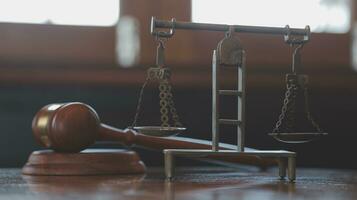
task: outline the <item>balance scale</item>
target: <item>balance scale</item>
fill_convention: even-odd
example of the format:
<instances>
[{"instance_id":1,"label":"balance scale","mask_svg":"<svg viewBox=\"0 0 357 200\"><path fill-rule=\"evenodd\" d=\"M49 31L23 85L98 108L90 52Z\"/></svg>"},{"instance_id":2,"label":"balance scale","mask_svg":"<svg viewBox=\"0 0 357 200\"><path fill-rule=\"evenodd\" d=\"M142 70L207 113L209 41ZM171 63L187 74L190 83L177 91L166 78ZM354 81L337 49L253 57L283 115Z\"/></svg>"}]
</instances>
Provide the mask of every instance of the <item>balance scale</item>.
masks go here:
<instances>
[{"instance_id":1,"label":"balance scale","mask_svg":"<svg viewBox=\"0 0 357 200\"><path fill-rule=\"evenodd\" d=\"M241 45L239 39L233 34L236 32L266 34L275 34L284 35L284 41L288 44L295 48L293 55L292 72L286 75L287 89L281 113L273 131L269 135L280 141L287 143L302 143L310 141L327 134L323 132L315 120L311 116L308 105L307 83L308 79L307 75L301 74L300 61L301 63L300 49L310 40L310 30L309 25L304 29L291 28L287 26L283 28L273 27L247 26L181 22L177 22L174 18L170 21L158 20L152 17L151 24L151 33L156 39L158 43L156 62L156 66L149 68L147 78L141 90L136 114L131 128L143 134L160 137L164 137L178 134L186 130L182 125L176 112L170 81L171 72L164 62L164 43L167 39L172 37L177 29L198 30L219 31L226 32L225 36L218 44L217 49L213 51L212 62L212 149L164 149L165 173L167 179L172 180L174 176L175 164L175 156L198 158L206 157L210 155L221 156L235 156L244 155L274 158L278 161L279 171L279 177L285 180L286 174L290 182L296 180L296 153L291 151L279 150L260 150L250 151L245 148L245 124L246 68L245 64L246 56L245 51ZM160 98L161 126L137 126L140 111L145 87L151 81L159 82ZM236 150L222 150L219 145L220 131L219 132L220 125L230 125L237 126L237 141ZM238 109L237 119L220 119L219 96L233 96L237 97ZM294 117L296 106L299 97L303 99L306 117L307 120L315 130L311 132L294 132ZM226 68L233 68L237 69L237 90L222 90L220 86L220 81L219 74ZM169 31L161 31L156 29L169 29ZM170 118L173 123L170 125Z\"/></svg>"}]
</instances>

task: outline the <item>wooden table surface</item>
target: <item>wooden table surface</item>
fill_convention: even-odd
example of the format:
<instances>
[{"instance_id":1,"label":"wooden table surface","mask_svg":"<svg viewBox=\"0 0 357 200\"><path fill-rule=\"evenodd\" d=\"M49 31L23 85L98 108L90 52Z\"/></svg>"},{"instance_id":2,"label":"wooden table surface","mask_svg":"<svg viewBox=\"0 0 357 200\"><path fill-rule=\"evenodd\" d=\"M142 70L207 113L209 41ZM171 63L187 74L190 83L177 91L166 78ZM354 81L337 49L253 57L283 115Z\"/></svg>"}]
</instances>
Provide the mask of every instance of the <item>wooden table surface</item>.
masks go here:
<instances>
[{"instance_id":1,"label":"wooden table surface","mask_svg":"<svg viewBox=\"0 0 357 200\"><path fill-rule=\"evenodd\" d=\"M115 176L69 176L65 177L55 176L27 176L21 175L20 169L0 169L0 199L137 199L168 199L211 200L232 199L236 200L283 199L312 199L316 200L321 199L327 200L331 199L357 199L357 171L353 170L318 169L298 169L296 183L291 183L277 179L277 173L276 169L271 169L265 172L258 172L257 170L248 168L243 169L213 168L183 168L178 170L176 180L172 182L165 181L162 169L154 168L156 169L149 169L147 175Z\"/></svg>"}]
</instances>

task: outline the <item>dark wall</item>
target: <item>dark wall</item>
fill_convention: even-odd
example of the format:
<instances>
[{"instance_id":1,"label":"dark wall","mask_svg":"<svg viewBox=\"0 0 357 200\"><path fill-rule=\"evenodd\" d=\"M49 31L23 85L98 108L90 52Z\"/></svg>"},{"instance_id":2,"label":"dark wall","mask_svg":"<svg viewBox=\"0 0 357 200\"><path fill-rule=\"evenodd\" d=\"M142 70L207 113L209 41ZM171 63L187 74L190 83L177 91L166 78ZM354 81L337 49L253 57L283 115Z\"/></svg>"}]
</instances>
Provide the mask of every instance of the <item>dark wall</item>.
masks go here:
<instances>
[{"instance_id":1,"label":"dark wall","mask_svg":"<svg viewBox=\"0 0 357 200\"><path fill-rule=\"evenodd\" d=\"M329 135L319 140L307 144L293 145L281 144L266 134L271 131L280 112L284 87L277 89L270 89L248 88L247 95L247 133L246 140L247 146L263 149L285 149L297 151L298 155L298 165L305 166L317 166L347 168L357 168L357 164L355 164L353 154L357 149L355 142L357 137L355 131L356 127L357 93L349 91L333 91L327 90L311 91L311 104L312 112L323 128ZM19 167L24 164L28 156L32 151L41 148L34 142L31 132L31 120L35 113L43 106L49 103L79 101L91 105L99 114L103 122L123 129L130 124L134 115L139 87L109 87L99 86L95 87L73 86L61 86L51 85L47 86L1 85L0 90L0 125L1 129L0 152L0 167ZM176 88L175 93L178 110L182 121L188 129L184 136L196 138L211 139L211 89ZM156 94L147 90L141 123L144 124L152 119L157 119L159 113L156 101ZM143 150L138 150L144 161L149 165L155 165L162 164L161 152L154 153ZM222 128L222 142L232 143L236 141L234 129ZM222 108L228 116L235 113L227 114L233 110L235 98L222 100Z\"/></svg>"}]
</instances>

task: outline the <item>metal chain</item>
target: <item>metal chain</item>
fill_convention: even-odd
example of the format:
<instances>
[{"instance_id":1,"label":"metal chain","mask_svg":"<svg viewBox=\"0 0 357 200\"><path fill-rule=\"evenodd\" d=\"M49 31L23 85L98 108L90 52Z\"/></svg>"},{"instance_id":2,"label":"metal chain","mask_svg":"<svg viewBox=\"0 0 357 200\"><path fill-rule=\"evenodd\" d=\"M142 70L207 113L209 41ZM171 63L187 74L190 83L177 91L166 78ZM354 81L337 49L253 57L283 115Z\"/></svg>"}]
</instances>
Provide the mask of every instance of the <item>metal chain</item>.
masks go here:
<instances>
[{"instance_id":1,"label":"metal chain","mask_svg":"<svg viewBox=\"0 0 357 200\"><path fill-rule=\"evenodd\" d=\"M275 133L279 132L281 129L282 124L284 120L285 119L288 112L288 108L289 104L291 104L292 101L295 101L296 93L295 91L294 93L294 88L296 88L295 84L287 84L287 90L285 94L285 98L284 99L283 104L280 115L279 116L278 120L276 123L275 127L272 132Z\"/></svg>"},{"instance_id":2,"label":"metal chain","mask_svg":"<svg viewBox=\"0 0 357 200\"><path fill-rule=\"evenodd\" d=\"M168 87L167 80L166 82L164 78L163 80L160 80L159 87L159 91L160 91L159 95L160 99L160 104L161 122L161 126L164 127L169 127L168 104Z\"/></svg>"},{"instance_id":3,"label":"metal chain","mask_svg":"<svg viewBox=\"0 0 357 200\"><path fill-rule=\"evenodd\" d=\"M159 94L160 102L159 100L161 119L161 127L170 127L170 122L169 124L170 119L169 114L170 112L172 119L174 127L181 127L182 125L179 119L176 108L174 103L172 91L172 87L169 82L170 72L168 69L162 68L150 68L147 73L147 77L144 83L141 88L135 115L134 120L131 127L136 127L138 119L141 112L142 103L143 101L144 91L149 81L155 80L159 82L158 89L159 87Z\"/></svg>"},{"instance_id":4,"label":"metal chain","mask_svg":"<svg viewBox=\"0 0 357 200\"><path fill-rule=\"evenodd\" d=\"M172 91L172 88L170 84L168 84L168 105L170 109L170 112L172 116L173 122L175 127L182 127L182 125L179 119L179 116L178 116L176 108L174 103Z\"/></svg>"},{"instance_id":5,"label":"metal chain","mask_svg":"<svg viewBox=\"0 0 357 200\"><path fill-rule=\"evenodd\" d=\"M289 133L290 132L293 130L294 130L295 124L295 120L296 104L296 100L299 88L297 85L293 84L291 90L290 101L287 105L286 116L286 129Z\"/></svg>"},{"instance_id":6,"label":"metal chain","mask_svg":"<svg viewBox=\"0 0 357 200\"><path fill-rule=\"evenodd\" d=\"M139 115L140 114L144 90L146 86L150 80L156 81L160 84L158 85L159 91L159 96L160 100L159 100L161 119L161 127L170 127L169 111L172 117L173 125L176 127L181 127L182 125L179 120L179 118L174 104L172 92L172 88L169 82L171 74L171 70L164 65L164 48L165 39L159 37L159 35L156 35L156 39L159 43L157 48L156 67L149 68L147 71L147 77L141 89L137 107L136 112L133 123L132 122L132 127L136 126Z\"/></svg>"},{"instance_id":7,"label":"metal chain","mask_svg":"<svg viewBox=\"0 0 357 200\"><path fill-rule=\"evenodd\" d=\"M306 86L304 89L305 110L307 117L307 118L315 129L320 133L322 133L323 132L319 125L313 118L310 112L309 104L308 93L308 89Z\"/></svg>"},{"instance_id":8,"label":"metal chain","mask_svg":"<svg viewBox=\"0 0 357 200\"><path fill-rule=\"evenodd\" d=\"M161 126L165 127L169 127L169 121L170 119L168 115L170 110L170 112L172 117L174 127L181 127L182 125L179 119L176 108L175 107L173 99L172 88L170 84L168 79L165 78L160 80L159 86L160 94L159 92L160 102L161 122Z\"/></svg>"},{"instance_id":9,"label":"metal chain","mask_svg":"<svg viewBox=\"0 0 357 200\"><path fill-rule=\"evenodd\" d=\"M149 73L146 79L141 88L138 101L135 115L134 120L131 126L131 128L135 127L137 123L137 121L139 117L139 115L141 111L142 102L144 94L144 89L145 91L146 86L151 78L150 77Z\"/></svg>"},{"instance_id":10,"label":"metal chain","mask_svg":"<svg viewBox=\"0 0 357 200\"><path fill-rule=\"evenodd\" d=\"M284 127L284 131L291 132L293 131L295 127L296 103L299 92L303 92L302 93L304 100L304 107L307 119L311 124L318 132L322 132L321 128L317 123L312 117L310 111L309 106L307 82L307 76L305 75L298 74L300 66L301 57L300 56L300 51L305 43L309 40L309 27L306 27L307 33L303 38L291 38L289 33L290 29L287 25L288 34L284 36L285 42L289 43L291 46L298 45L294 50L293 56L292 69L292 74L287 74L286 79L286 84L287 88L281 112L273 130L273 133L277 133L281 132ZM286 123L282 126L285 119Z\"/></svg>"},{"instance_id":11,"label":"metal chain","mask_svg":"<svg viewBox=\"0 0 357 200\"><path fill-rule=\"evenodd\" d=\"M298 92L300 89L297 85L293 84L287 84L287 91L286 91L283 105L282 110L274 129L273 128L273 133L276 133L281 132L283 121L286 120L286 125L285 127L287 131L292 131L294 128L295 123L295 119L294 114L295 116L296 103L296 99ZM305 85L303 89L303 91L305 112L308 120L312 125L318 132L322 132L322 130L319 125L313 118L310 111L309 104L308 93L308 89Z\"/></svg>"}]
</instances>

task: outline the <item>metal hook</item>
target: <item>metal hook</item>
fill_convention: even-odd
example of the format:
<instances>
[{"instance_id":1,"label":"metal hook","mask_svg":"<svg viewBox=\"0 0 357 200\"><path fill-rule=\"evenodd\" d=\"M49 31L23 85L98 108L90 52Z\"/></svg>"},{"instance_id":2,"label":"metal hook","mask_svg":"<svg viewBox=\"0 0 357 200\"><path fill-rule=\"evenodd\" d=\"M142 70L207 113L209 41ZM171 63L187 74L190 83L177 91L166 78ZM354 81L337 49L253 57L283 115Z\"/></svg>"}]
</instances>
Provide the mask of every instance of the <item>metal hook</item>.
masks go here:
<instances>
[{"instance_id":1,"label":"metal hook","mask_svg":"<svg viewBox=\"0 0 357 200\"><path fill-rule=\"evenodd\" d=\"M291 34L291 30L288 24L285 26L286 32L284 35L284 41L289 44L291 45L295 45L298 44L298 45L306 43L310 40L311 33L310 31L310 27L308 26L305 27L305 33L303 37L301 38L292 38Z\"/></svg>"},{"instance_id":2,"label":"metal hook","mask_svg":"<svg viewBox=\"0 0 357 200\"><path fill-rule=\"evenodd\" d=\"M292 68L292 72L295 74L299 73L301 70L301 56L300 51L302 48L304 44L302 43L298 45L294 50L293 55Z\"/></svg>"},{"instance_id":3,"label":"metal hook","mask_svg":"<svg viewBox=\"0 0 357 200\"><path fill-rule=\"evenodd\" d=\"M291 30L289 26L287 25L285 26L286 32L284 35L284 41L288 44L293 47L296 45L298 45L294 50L293 55L292 68L292 72L295 74L300 72L301 71L300 67L301 69L300 63L301 65L301 56L300 51L304 44L308 42L310 39L310 27L308 26L305 27L305 33L303 37L292 37Z\"/></svg>"},{"instance_id":4,"label":"metal hook","mask_svg":"<svg viewBox=\"0 0 357 200\"><path fill-rule=\"evenodd\" d=\"M165 41L161 38L156 37L156 38L158 42L156 58L156 66L158 67L162 67L166 64L164 64L165 60L164 49L165 51L165 44L164 46Z\"/></svg>"},{"instance_id":5,"label":"metal hook","mask_svg":"<svg viewBox=\"0 0 357 200\"><path fill-rule=\"evenodd\" d=\"M172 26L168 32L160 31L156 31L156 27L155 24L156 20L155 17L152 17L151 22L151 33L152 35L157 37L158 39L158 37L169 38L173 36L175 32L176 23L176 19L174 18L171 19L172 25Z\"/></svg>"},{"instance_id":6,"label":"metal hook","mask_svg":"<svg viewBox=\"0 0 357 200\"><path fill-rule=\"evenodd\" d=\"M227 32L225 34L226 37L231 37L235 31L235 27L233 26L229 26L229 28Z\"/></svg>"},{"instance_id":7,"label":"metal hook","mask_svg":"<svg viewBox=\"0 0 357 200\"><path fill-rule=\"evenodd\" d=\"M306 35L305 33L304 38L306 41L306 42L310 40L311 34L310 26L309 25L305 26Z\"/></svg>"},{"instance_id":8,"label":"metal hook","mask_svg":"<svg viewBox=\"0 0 357 200\"><path fill-rule=\"evenodd\" d=\"M284 35L284 41L287 42L289 41L291 32L290 29L289 25L286 25L285 27L286 33Z\"/></svg>"}]
</instances>

